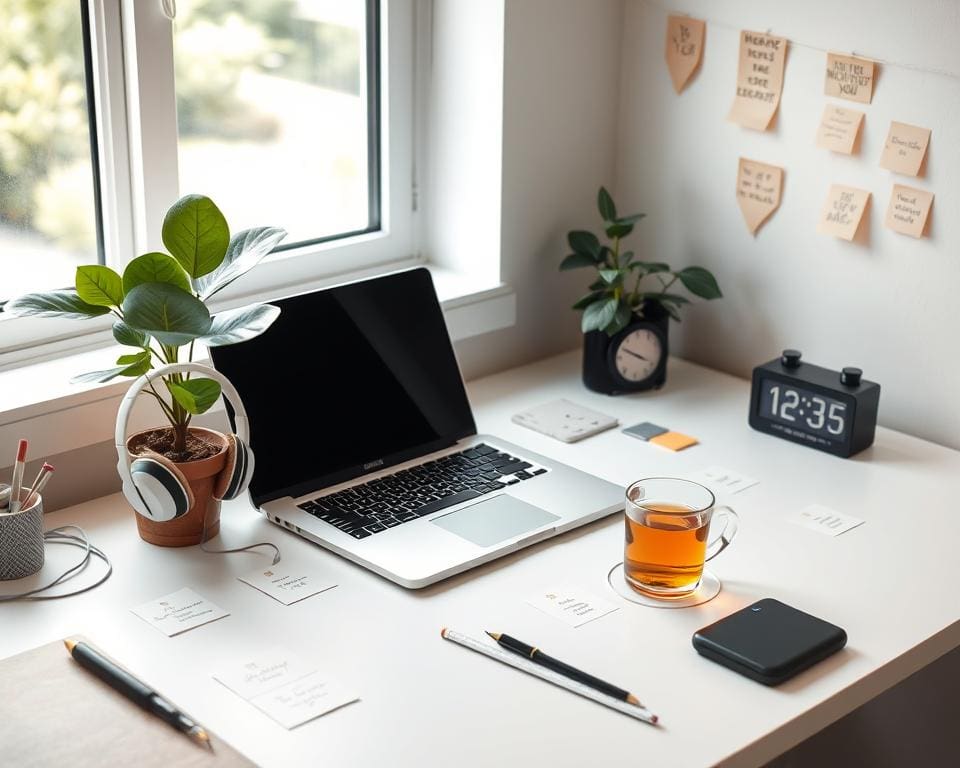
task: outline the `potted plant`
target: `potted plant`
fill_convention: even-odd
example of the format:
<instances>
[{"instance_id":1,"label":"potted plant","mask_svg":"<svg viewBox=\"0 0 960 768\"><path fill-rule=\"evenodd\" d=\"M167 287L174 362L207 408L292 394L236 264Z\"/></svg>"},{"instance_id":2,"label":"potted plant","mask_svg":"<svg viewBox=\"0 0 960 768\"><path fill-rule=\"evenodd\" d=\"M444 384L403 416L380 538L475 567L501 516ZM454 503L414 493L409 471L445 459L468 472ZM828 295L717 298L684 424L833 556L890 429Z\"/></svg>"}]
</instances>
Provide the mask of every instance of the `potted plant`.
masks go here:
<instances>
[{"instance_id":1,"label":"potted plant","mask_svg":"<svg viewBox=\"0 0 960 768\"><path fill-rule=\"evenodd\" d=\"M675 272L667 263L637 260L633 251L622 249L622 239L627 237L644 214L619 215L614 202L607 190L601 186L598 193L598 208L609 244L603 244L593 232L578 230L568 232L567 240L572 251L560 264L560 271L587 267L596 271L596 278L589 286L589 292L573 305L574 309L583 311L581 326L584 336L583 378L587 388L609 394L661 386L664 382L669 319L679 320L682 307L691 302L688 297L672 290L678 281L690 294L706 299L719 299L722 295L714 275L703 267L691 266ZM660 360L633 378L618 368L616 358L620 345L632 331L645 329L659 339Z\"/></svg>"},{"instance_id":2,"label":"potted plant","mask_svg":"<svg viewBox=\"0 0 960 768\"><path fill-rule=\"evenodd\" d=\"M149 252L132 259L121 274L103 265L78 266L74 288L22 296L6 303L4 311L13 315L85 319L114 314L113 335L117 342L133 349L119 357L115 368L82 374L73 379L80 382L106 382L117 377L139 377L156 366L193 360L195 343L216 347L251 339L265 331L279 314L279 308L268 304L256 304L211 314L206 303L217 293L252 268L287 235L283 229L260 226L231 235L225 217L209 197L190 194L177 201L165 214L161 237L169 253ZM220 433L190 425L193 417L205 412L220 398L220 383L188 373L170 373L161 377L164 388L151 386L143 391L157 401L169 424L134 434L127 438L127 449L133 456L153 451L174 462L190 484L195 500L188 513L173 523L157 523L137 514L140 536L151 543L177 546L200 542L204 532L213 537L219 528L219 503L211 499L212 479L225 466L227 441Z\"/></svg>"}]
</instances>

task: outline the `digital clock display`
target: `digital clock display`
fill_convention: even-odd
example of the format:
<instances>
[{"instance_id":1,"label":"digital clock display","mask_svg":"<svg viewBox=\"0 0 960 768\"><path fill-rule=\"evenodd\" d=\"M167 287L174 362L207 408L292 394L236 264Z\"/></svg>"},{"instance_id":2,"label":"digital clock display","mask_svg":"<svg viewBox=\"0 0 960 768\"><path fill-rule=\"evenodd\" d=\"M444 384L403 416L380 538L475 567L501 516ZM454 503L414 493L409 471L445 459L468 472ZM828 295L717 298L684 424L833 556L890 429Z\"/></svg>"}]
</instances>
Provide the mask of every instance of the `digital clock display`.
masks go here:
<instances>
[{"instance_id":1,"label":"digital clock display","mask_svg":"<svg viewBox=\"0 0 960 768\"><path fill-rule=\"evenodd\" d=\"M762 378L758 416L774 422L778 430L796 437L802 437L808 441L822 444L843 442L850 416L847 403L776 379Z\"/></svg>"}]
</instances>

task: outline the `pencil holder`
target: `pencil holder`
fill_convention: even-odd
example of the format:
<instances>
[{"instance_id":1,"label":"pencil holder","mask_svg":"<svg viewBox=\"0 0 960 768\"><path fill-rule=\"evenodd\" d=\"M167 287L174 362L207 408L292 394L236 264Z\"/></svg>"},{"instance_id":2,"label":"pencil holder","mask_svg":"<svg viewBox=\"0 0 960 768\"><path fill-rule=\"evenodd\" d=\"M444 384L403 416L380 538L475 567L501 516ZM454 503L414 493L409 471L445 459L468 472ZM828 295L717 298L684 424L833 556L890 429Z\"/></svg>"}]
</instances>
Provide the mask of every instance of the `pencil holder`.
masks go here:
<instances>
[{"instance_id":1,"label":"pencil holder","mask_svg":"<svg viewBox=\"0 0 960 768\"><path fill-rule=\"evenodd\" d=\"M9 580L22 578L33 574L40 570L44 562L43 513L42 499L38 496L28 509L24 509L14 514L6 514L0 511L0 580Z\"/></svg>"}]
</instances>

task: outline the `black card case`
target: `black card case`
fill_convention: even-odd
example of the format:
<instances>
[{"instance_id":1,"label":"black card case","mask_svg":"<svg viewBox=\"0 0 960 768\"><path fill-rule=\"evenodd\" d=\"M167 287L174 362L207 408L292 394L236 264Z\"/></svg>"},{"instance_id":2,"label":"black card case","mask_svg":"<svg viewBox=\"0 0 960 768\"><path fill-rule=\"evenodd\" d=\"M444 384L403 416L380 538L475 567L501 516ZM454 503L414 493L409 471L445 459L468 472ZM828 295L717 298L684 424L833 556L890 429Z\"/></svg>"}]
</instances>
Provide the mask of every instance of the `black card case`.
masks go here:
<instances>
[{"instance_id":1,"label":"black card case","mask_svg":"<svg viewBox=\"0 0 960 768\"><path fill-rule=\"evenodd\" d=\"M766 685L779 684L843 648L847 639L846 632L841 628L771 598L765 598L696 632L692 639L694 648L703 656Z\"/></svg>"}]
</instances>

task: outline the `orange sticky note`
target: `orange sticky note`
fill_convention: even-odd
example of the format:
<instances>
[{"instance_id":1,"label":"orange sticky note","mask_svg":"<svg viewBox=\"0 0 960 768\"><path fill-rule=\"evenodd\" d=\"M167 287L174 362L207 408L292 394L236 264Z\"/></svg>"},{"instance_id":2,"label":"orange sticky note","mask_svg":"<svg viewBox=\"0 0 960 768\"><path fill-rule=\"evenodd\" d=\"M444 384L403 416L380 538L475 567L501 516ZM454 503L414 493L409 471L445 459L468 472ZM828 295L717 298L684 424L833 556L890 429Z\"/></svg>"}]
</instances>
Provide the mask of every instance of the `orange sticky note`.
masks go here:
<instances>
[{"instance_id":1,"label":"orange sticky note","mask_svg":"<svg viewBox=\"0 0 960 768\"><path fill-rule=\"evenodd\" d=\"M884 168L905 175L918 176L931 135L932 130L925 128L892 121L890 127L881 158L880 165Z\"/></svg>"},{"instance_id":2,"label":"orange sticky note","mask_svg":"<svg viewBox=\"0 0 960 768\"><path fill-rule=\"evenodd\" d=\"M828 53L824 93L828 96L839 97L862 103L871 103L872 93L874 81L874 62L856 57L833 53Z\"/></svg>"},{"instance_id":3,"label":"orange sticky note","mask_svg":"<svg viewBox=\"0 0 960 768\"><path fill-rule=\"evenodd\" d=\"M932 192L916 189L901 185L894 185L886 215L885 226L890 229L916 238L922 237L934 196Z\"/></svg>"},{"instance_id":4,"label":"orange sticky note","mask_svg":"<svg viewBox=\"0 0 960 768\"><path fill-rule=\"evenodd\" d=\"M864 118L864 112L844 108L828 103L825 108L817 134L817 146L839 153L852 154L860 128Z\"/></svg>"},{"instance_id":5,"label":"orange sticky note","mask_svg":"<svg viewBox=\"0 0 960 768\"><path fill-rule=\"evenodd\" d=\"M737 200L747 226L751 234L755 234L759 228L778 207L780 202L783 174L782 168L743 158L739 159L737 190Z\"/></svg>"},{"instance_id":6,"label":"orange sticky note","mask_svg":"<svg viewBox=\"0 0 960 768\"><path fill-rule=\"evenodd\" d=\"M692 446L698 444L698 440L690 436L680 433L671 431L657 436L650 439L649 442L653 443L673 451L679 451Z\"/></svg>"},{"instance_id":7,"label":"orange sticky note","mask_svg":"<svg viewBox=\"0 0 960 768\"><path fill-rule=\"evenodd\" d=\"M787 39L756 32L742 31L741 36L737 81L736 96L727 119L748 128L761 131L767 130L778 107L783 86L784 69L787 47Z\"/></svg>"},{"instance_id":8,"label":"orange sticky note","mask_svg":"<svg viewBox=\"0 0 960 768\"><path fill-rule=\"evenodd\" d=\"M704 21L688 17L671 15L668 19L665 55L666 61L675 90L679 95L701 62L705 25Z\"/></svg>"},{"instance_id":9,"label":"orange sticky note","mask_svg":"<svg viewBox=\"0 0 960 768\"><path fill-rule=\"evenodd\" d=\"M854 239L859 228L869 201L871 192L841 185L832 185L820 215L817 231L850 241Z\"/></svg>"}]
</instances>

